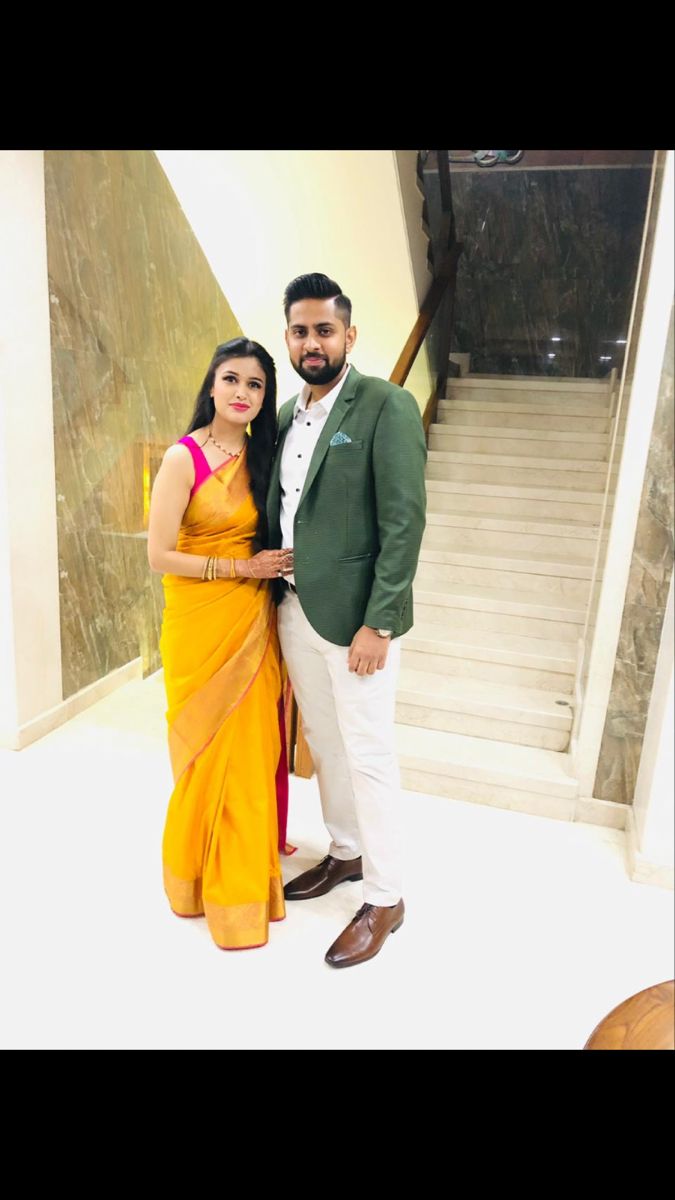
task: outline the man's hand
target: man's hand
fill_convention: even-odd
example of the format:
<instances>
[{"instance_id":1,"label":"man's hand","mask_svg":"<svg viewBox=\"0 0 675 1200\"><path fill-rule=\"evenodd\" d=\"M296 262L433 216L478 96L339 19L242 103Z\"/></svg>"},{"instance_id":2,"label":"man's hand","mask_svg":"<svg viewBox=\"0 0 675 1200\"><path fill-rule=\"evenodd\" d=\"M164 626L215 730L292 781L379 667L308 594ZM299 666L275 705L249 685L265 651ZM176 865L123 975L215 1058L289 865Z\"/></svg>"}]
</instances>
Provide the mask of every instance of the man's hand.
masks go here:
<instances>
[{"instance_id":1,"label":"man's hand","mask_svg":"<svg viewBox=\"0 0 675 1200\"><path fill-rule=\"evenodd\" d=\"M360 676L367 674L371 675L385 666L391 638L380 638L373 628L362 626L355 635L349 648L348 661L348 670Z\"/></svg>"}]
</instances>

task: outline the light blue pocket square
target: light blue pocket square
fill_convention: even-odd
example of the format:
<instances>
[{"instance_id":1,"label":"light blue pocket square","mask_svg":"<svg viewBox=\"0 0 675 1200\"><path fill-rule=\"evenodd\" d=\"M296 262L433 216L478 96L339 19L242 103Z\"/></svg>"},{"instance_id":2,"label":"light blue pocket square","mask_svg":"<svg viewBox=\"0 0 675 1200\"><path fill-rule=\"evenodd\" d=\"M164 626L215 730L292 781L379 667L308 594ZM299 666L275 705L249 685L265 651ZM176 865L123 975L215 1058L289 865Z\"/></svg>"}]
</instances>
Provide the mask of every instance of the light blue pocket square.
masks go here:
<instances>
[{"instance_id":1,"label":"light blue pocket square","mask_svg":"<svg viewBox=\"0 0 675 1200\"><path fill-rule=\"evenodd\" d=\"M352 439L348 435L340 431L333 435L329 444L330 446L334 446L351 443Z\"/></svg>"}]
</instances>

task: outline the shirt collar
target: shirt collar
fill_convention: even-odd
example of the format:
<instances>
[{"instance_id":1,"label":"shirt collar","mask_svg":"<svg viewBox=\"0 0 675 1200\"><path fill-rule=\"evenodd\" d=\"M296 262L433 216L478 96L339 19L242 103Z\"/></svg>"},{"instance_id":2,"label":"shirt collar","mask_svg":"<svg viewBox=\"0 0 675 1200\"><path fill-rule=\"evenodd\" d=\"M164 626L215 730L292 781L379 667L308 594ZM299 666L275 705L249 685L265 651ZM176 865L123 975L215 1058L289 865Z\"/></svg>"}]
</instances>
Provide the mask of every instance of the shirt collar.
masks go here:
<instances>
[{"instance_id":1,"label":"shirt collar","mask_svg":"<svg viewBox=\"0 0 675 1200\"><path fill-rule=\"evenodd\" d=\"M312 406L312 411L320 411L329 414L349 374L350 366L348 365L347 369L342 377L332 390L319 401L315 402ZM294 410L294 418L300 410L307 411L307 399L311 392L311 385L305 383L297 398Z\"/></svg>"}]
</instances>

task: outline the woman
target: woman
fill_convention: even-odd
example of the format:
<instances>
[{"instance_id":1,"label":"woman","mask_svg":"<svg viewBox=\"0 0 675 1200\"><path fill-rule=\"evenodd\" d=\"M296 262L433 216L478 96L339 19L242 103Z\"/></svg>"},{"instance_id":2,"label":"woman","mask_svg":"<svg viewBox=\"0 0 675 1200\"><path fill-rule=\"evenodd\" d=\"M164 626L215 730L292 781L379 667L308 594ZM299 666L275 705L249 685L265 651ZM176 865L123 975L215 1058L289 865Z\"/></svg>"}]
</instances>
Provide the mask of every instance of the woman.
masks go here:
<instances>
[{"instance_id":1,"label":"woman","mask_svg":"<svg viewBox=\"0 0 675 1200\"><path fill-rule=\"evenodd\" d=\"M292 551L258 549L265 539L265 498L276 433L276 378L273 360L261 345L241 337L218 346L199 393L187 435L167 450L153 487L148 550L151 570L164 573L165 606L160 644L168 703L169 743L175 786L169 805L163 841L164 886L173 911L181 917L205 916L213 939L222 949L240 949L266 944L269 923L285 916L278 848L285 845L286 759L280 716L281 681L275 610L268 580L292 572Z\"/></svg>"}]
</instances>

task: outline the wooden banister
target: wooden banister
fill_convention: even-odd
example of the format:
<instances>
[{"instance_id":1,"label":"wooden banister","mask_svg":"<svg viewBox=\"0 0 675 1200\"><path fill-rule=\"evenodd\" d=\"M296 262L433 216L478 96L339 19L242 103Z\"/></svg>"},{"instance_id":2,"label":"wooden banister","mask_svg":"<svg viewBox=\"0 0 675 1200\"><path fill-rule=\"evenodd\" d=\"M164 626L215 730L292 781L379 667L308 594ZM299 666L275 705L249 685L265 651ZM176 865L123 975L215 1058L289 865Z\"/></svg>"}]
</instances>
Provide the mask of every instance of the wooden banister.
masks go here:
<instances>
[{"instance_id":1,"label":"wooden banister","mask_svg":"<svg viewBox=\"0 0 675 1200\"><path fill-rule=\"evenodd\" d=\"M400 386L405 382L448 287L455 284L458 259L462 249L461 244L454 243L444 260L438 275L434 280L423 303L416 321L390 376L390 381Z\"/></svg>"}]
</instances>

